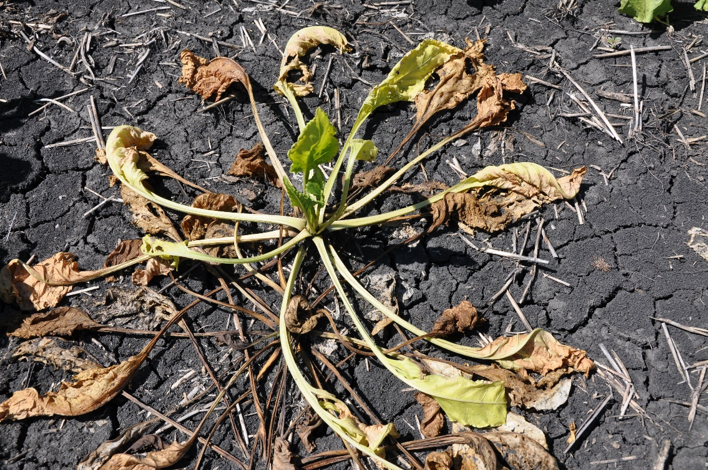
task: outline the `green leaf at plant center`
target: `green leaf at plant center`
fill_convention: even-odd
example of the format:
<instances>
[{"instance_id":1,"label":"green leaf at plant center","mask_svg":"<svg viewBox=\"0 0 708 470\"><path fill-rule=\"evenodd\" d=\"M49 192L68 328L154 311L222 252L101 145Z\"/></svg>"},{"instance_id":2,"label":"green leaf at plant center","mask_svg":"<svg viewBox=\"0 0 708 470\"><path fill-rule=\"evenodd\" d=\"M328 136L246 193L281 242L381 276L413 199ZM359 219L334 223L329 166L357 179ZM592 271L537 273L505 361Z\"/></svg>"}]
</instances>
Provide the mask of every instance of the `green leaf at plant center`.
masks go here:
<instances>
[{"instance_id":1,"label":"green leaf at plant center","mask_svg":"<svg viewBox=\"0 0 708 470\"><path fill-rule=\"evenodd\" d=\"M314 119L308 122L295 143L288 153L288 157L292 162L291 173L304 173L306 181L309 177L310 170L315 169L318 165L328 163L336 156L339 150L339 143L335 136L336 132L335 128L330 122L326 113L321 108L317 108Z\"/></svg>"}]
</instances>

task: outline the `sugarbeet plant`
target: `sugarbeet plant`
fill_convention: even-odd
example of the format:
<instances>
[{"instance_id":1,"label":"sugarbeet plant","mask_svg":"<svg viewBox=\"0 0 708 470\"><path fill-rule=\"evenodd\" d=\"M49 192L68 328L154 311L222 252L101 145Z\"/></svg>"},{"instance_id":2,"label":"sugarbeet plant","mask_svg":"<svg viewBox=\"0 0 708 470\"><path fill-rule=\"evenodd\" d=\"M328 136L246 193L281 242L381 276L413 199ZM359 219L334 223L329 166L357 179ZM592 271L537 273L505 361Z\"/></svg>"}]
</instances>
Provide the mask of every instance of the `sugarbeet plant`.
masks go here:
<instances>
[{"instance_id":1,"label":"sugarbeet plant","mask_svg":"<svg viewBox=\"0 0 708 470\"><path fill-rule=\"evenodd\" d=\"M206 99L216 93L217 99L234 81L242 84L248 93L255 121L274 173L273 182L286 191L296 216L230 212L183 205L157 195L147 183L146 161L155 162L147 153L157 136L132 126L119 126L112 131L106 143L105 156L115 177L127 188L159 206L208 221L234 222L233 236L201 238L183 242L161 240L147 234L143 239L141 256L110 271L152 258L175 265L182 258L209 263L243 265L253 272L252 263L267 261L295 250L281 305L278 332L285 362L305 401L341 439L388 468L399 468L385 459L384 440L398 434L392 424L366 426L335 395L312 384L293 345L299 335L309 334L316 322L303 295L297 295L296 283L308 250L315 249L361 339L355 342L370 349L385 368L407 385L433 398L452 421L479 428L499 426L506 421L507 403L504 381L476 381L462 375L448 376L436 373L415 358L380 347L351 302L345 283L359 296L397 325L441 348L467 358L496 362L500 367L524 374L532 372L544 375L557 370L589 372L593 365L583 352L558 343L548 332L538 329L525 334L499 338L481 348L461 345L420 329L399 316L368 291L352 273L333 242L333 232L381 224L428 209L432 211L431 230L453 219L472 227L495 233L547 202L572 198L577 194L585 168L557 180L549 171L534 163L516 163L488 167L450 187L412 205L376 215L356 216L360 211L417 166L451 142L475 130L502 124L516 104L504 94L525 92L520 74L496 74L494 67L484 62L483 41L469 42L464 50L429 38L405 55L367 96L342 146L326 113L319 107L307 123L297 99L312 92L311 72L302 60L313 47L326 44L345 52L349 50L345 36L331 28L317 26L298 31L288 42L275 88L293 107L300 133L289 152L290 177L282 167L260 120L248 75L235 61L222 57L207 61L185 50L181 57L184 64L182 82ZM467 125L426 149L396 170L372 180L369 193L357 199L351 198L353 173L358 162L375 162L379 150L374 141L356 138L364 123L378 108L401 101L415 103L417 117L411 130L386 161L396 158L434 114L454 108L476 93L478 114ZM257 256L243 257L238 243L278 239L285 234L289 239L274 249ZM91 410L113 397L134 373L134 364L144 359L156 339L129 363L130 373L105 391L100 403L89 403L84 409ZM270 225L279 229L245 235L239 234L239 223ZM211 256L202 247L233 245L235 257ZM63 284L34 268L22 265L35 280L55 285ZM12 398L0 406L0 419L28 417L28 413L12 415ZM439 80L427 90L426 82L435 73ZM214 403L215 405L238 376L237 372ZM327 178L320 166L334 162ZM291 81L291 71L299 74L298 82ZM290 176L301 175L301 184Z\"/></svg>"}]
</instances>

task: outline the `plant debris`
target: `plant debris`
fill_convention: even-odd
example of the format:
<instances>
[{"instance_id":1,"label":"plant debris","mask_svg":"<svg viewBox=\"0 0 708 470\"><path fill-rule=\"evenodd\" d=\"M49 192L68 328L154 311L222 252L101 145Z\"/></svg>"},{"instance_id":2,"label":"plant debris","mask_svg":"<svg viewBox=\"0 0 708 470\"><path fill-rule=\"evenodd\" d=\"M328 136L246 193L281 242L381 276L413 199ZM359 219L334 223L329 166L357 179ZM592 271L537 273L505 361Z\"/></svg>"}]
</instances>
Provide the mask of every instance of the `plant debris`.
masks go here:
<instances>
[{"instance_id":1,"label":"plant debris","mask_svg":"<svg viewBox=\"0 0 708 470\"><path fill-rule=\"evenodd\" d=\"M197 196L192 203L192 207L199 209L204 209L216 211L232 212L239 209L240 205L233 196L227 194L213 193L208 193ZM184 217L181 224L182 229L188 240L196 240L204 238L210 225L217 223L215 219L207 217L189 214Z\"/></svg>"},{"instance_id":2,"label":"plant debris","mask_svg":"<svg viewBox=\"0 0 708 470\"><path fill-rule=\"evenodd\" d=\"M463 333L474 329L480 320L477 313L477 309L468 301L464 300L458 306L445 310L439 319L435 321L430 333L445 336L455 333Z\"/></svg>"},{"instance_id":3,"label":"plant debris","mask_svg":"<svg viewBox=\"0 0 708 470\"><path fill-rule=\"evenodd\" d=\"M83 311L77 308L71 307L58 307L46 313L38 313L24 319L21 326L8 334L10 336L26 339L48 336L71 336L75 331L93 330L104 326L94 321Z\"/></svg>"},{"instance_id":4,"label":"plant debris","mask_svg":"<svg viewBox=\"0 0 708 470\"><path fill-rule=\"evenodd\" d=\"M306 334L313 330L319 320L324 315L320 312L313 312L306 298L300 294L292 297L288 305L285 315L285 319L286 325L289 331L296 334Z\"/></svg>"},{"instance_id":5,"label":"plant debris","mask_svg":"<svg viewBox=\"0 0 708 470\"><path fill-rule=\"evenodd\" d=\"M0 271L0 295L3 301L9 303L16 303L23 311L40 310L56 306L72 288L73 284L81 281L85 274L80 272L74 255L70 253L60 252L32 267L33 274L25 264L17 260L12 261ZM43 281L50 281L51 284Z\"/></svg>"},{"instance_id":6,"label":"plant debris","mask_svg":"<svg viewBox=\"0 0 708 470\"><path fill-rule=\"evenodd\" d=\"M222 95L233 82L241 82L245 87L248 79L245 71L240 65L231 59L224 57L219 57L209 60L197 56L187 48L180 53L180 59L183 65L182 74L178 81L200 95L204 101L216 93L216 101L219 101Z\"/></svg>"},{"instance_id":7,"label":"plant debris","mask_svg":"<svg viewBox=\"0 0 708 470\"><path fill-rule=\"evenodd\" d=\"M423 436L427 438L438 436L443 428L445 420L441 411L441 407L435 399L421 392L416 392L414 395L415 399L420 403L423 408L424 415L420 425L420 430Z\"/></svg>"},{"instance_id":8,"label":"plant debris","mask_svg":"<svg viewBox=\"0 0 708 470\"><path fill-rule=\"evenodd\" d=\"M100 367L102 366L92 359L84 358L87 354L85 350L77 346L62 346L56 339L50 338L37 338L20 344L15 350L12 356L21 360L31 360L47 364L59 369L76 373L86 370Z\"/></svg>"},{"instance_id":9,"label":"plant debris","mask_svg":"<svg viewBox=\"0 0 708 470\"><path fill-rule=\"evenodd\" d=\"M265 159L265 147L259 141L251 150L241 149L236 157L234 162L228 171L229 175L240 177L247 177L259 179L264 179L272 183L277 187L281 187L280 181L273 166L267 163Z\"/></svg>"}]
</instances>

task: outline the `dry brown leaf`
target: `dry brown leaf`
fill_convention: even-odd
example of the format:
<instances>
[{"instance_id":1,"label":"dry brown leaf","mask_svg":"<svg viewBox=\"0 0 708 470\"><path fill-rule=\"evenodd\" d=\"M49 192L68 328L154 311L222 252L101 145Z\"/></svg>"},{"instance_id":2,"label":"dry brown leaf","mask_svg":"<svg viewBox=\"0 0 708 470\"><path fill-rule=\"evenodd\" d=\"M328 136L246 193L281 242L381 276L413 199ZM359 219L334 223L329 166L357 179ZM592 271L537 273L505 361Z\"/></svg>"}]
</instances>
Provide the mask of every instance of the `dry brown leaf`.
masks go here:
<instances>
[{"instance_id":1,"label":"dry brown leaf","mask_svg":"<svg viewBox=\"0 0 708 470\"><path fill-rule=\"evenodd\" d=\"M25 339L48 336L50 335L59 336L71 336L75 331L99 329L103 326L99 323L95 322L82 310L72 307L58 307L46 313L37 313L25 319L20 327L7 335Z\"/></svg>"},{"instance_id":2,"label":"dry brown leaf","mask_svg":"<svg viewBox=\"0 0 708 470\"><path fill-rule=\"evenodd\" d=\"M309 332L316 326L318 321L323 315L320 311L313 313L307 300L303 295L296 295L291 298L285 313L285 320L287 329L292 333L299 334L304 334Z\"/></svg>"},{"instance_id":3,"label":"dry brown leaf","mask_svg":"<svg viewBox=\"0 0 708 470\"><path fill-rule=\"evenodd\" d=\"M560 343L549 333L543 330L536 330L532 333L518 335L514 337L499 337L480 350L480 354L498 357L504 356L505 351L515 350L519 343L525 343L524 347L510 357L495 361L505 368L513 370L523 376L530 371L545 375L553 371L567 367L570 367L576 371L583 373L587 376L594 367L594 363L588 358L586 352ZM531 339L527 341L529 335L533 335Z\"/></svg>"},{"instance_id":4,"label":"dry brown leaf","mask_svg":"<svg viewBox=\"0 0 708 470\"><path fill-rule=\"evenodd\" d=\"M121 189L121 196L124 202L124 205L128 205L133 215L133 223L145 232L154 235L166 235L176 241L182 240L175 229L171 221L161 207L149 201L126 186L122 184Z\"/></svg>"},{"instance_id":5,"label":"dry brown leaf","mask_svg":"<svg viewBox=\"0 0 708 470\"><path fill-rule=\"evenodd\" d=\"M137 268L132 275L132 281L134 285L147 286L152 279L156 276L164 276L169 274L173 269L166 260L157 258L152 258L147 261L145 269Z\"/></svg>"},{"instance_id":6,"label":"dry brown leaf","mask_svg":"<svg viewBox=\"0 0 708 470\"><path fill-rule=\"evenodd\" d=\"M430 396L421 392L416 392L414 395L415 399L420 403L423 408L424 414L420 428L421 432L425 438L431 438L439 435L443 427L445 419L438 402Z\"/></svg>"},{"instance_id":7,"label":"dry brown leaf","mask_svg":"<svg viewBox=\"0 0 708 470\"><path fill-rule=\"evenodd\" d=\"M276 171L273 166L267 163L265 159L265 149L262 143L258 142L251 150L241 149L228 172L229 175L240 177L248 177L262 179L269 181L280 189L281 184Z\"/></svg>"},{"instance_id":8,"label":"dry brown leaf","mask_svg":"<svg viewBox=\"0 0 708 470\"><path fill-rule=\"evenodd\" d=\"M77 466L77 470L97 470L111 458L111 457L125 448L134 440L145 433L150 426L154 425L157 419L153 419L135 425L122 432L116 439L105 441L81 461Z\"/></svg>"},{"instance_id":9,"label":"dry brown leaf","mask_svg":"<svg viewBox=\"0 0 708 470\"><path fill-rule=\"evenodd\" d=\"M468 301L464 300L458 306L445 310L439 319L436 320L430 333L444 336L456 333L462 333L474 329L480 320L478 316L477 309Z\"/></svg>"},{"instance_id":10,"label":"dry brown leaf","mask_svg":"<svg viewBox=\"0 0 708 470\"><path fill-rule=\"evenodd\" d=\"M143 330L153 330L158 329L162 321L167 321L178 312L173 302L165 296L145 287L129 286L131 287L113 287L107 291L103 300L98 303L90 301L90 308L92 317L101 324Z\"/></svg>"},{"instance_id":11,"label":"dry brown leaf","mask_svg":"<svg viewBox=\"0 0 708 470\"><path fill-rule=\"evenodd\" d=\"M586 167L574 170L572 174L556 180L561 191L552 182L545 179L545 173L534 174L525 179L497 167L487 167L479 173L492 188L478 188L466 193L447 193L444 198L432 204L432 222L427 231L431 232L443 224L455 219L470 227L492 233L504 230L511 223L530 213L541 205L565 198L567 196L572 197L578 192L582 179L586 172Z\"/></svg>"},{"instance_id":12,"label":"dry brown leaf","mask_svg":"<svg viewBox=\"0 0 708 470\"><path fill-rule=\"evenodd\" d=\"M569 426L569 430L570 434L566 441L569 445L570 444L576 441L577 437L576 436L577 430L577 426L575 422L571 422Z\"/></svg>"},{"instance_id":13,"label":"dry brown leaf","mask_svg":"<svg viewBox=\"0 0 708 470\"><path fill-rule=\"evenodd\" d=\"M507 415L507 419L505 424L495 429L495 431L513 432L515 433L522 434L532 439L541 445L544 449L548 450L548 445L545 434L541 429L527 421L525 418L510 411Z\"/></svg>"},{"instance_id":14,"label":"dry brown leaf","mask_svg":"<svg viewBox=\"0 0 708 470\"><path fill-rule=\"evenodd\" d=\"M301 62L300 58L305 56L309 50L319 45L331 45L343 52L350 50L345 37L339 32L331 28L323 26L313 26L304 28L296 32L289 40L284 51L278 81L275 86L276 90L282 94L281 86L290 86L296 96L305 96L311 93L314 89L310 81L313 75L307 65ZM300 84L287 83L287 77L290 71L301 71Z\"/></svg>"},{"instance_id":15,"label":"dry brown leaf","mask_svg":"<svg viewBox=\"0 0 708 470\"><path fill-rule=\"evenodd\" d=\"M415 193L426 195L431 195L439 191L443 191L449 189L449 186L441 182L436 181L426 181L422 183L415 184L409 183L405 183L399 186L391 186L389 191L396 192L400 192L408 194Z\"/></svg>"},{"instance_id":16,"label":"dry brown leaf","mask_svg":"<svg viewBox=\"0 0 708 470\"><path fill-rule=\"evenodd\" d=\"M104 464L98 470L149 470L170 467L180 460L191 446L191 440L184 444L176 442L162 450L158 450L149 452L143 456L124 454L118 454L114 455Z\"/></svg>"},{"instance_id":17,"label":"dry brown leaf","mask_svg":"<svg viewBox=\"0 0 708 470\"><path fill-rule=\"evenodd\" d=\"M359 172L354 174L352 182L351 191L359 190L371 187L377 186L396 171L393 167L379 166L365 172Z\"/></svg>"},{"instance_id":18,"label":"dry brown leaf","mask_svg":"<svg viewBox=\"0 0 708 470\"><path fill-rule=\"evenodd\" d=\"M288 442L278 435L275 441L273 452L273 457L272 470L296 470L296 466L292 464L293 455L292 451L290 451Z\"/></svg>"},{"instance_id":19,"label":"dry brown leaf","mask_svg":"<svg viewBox=\"0 0 708 470\"><path fill-rule=\"evenodd\" d=\"M510 432L492 432L483 434L486 439L494 445L512 470L525 470L529 469L538 470L559 470L558 464L555 458L541 445L533 439L524 435Z\"/></svg>"},{"instance_id":20,"label":"dry brown leaf","mask_svg":"<svg viewBox=\"0 0 708 470\"><path fill-rule=\"evenodd\" d=\"M140 248L142 244L142 239L132 239L130 240L124 240L118 243L117 247L107 256L103 267L106 268L126 262L143 255L143 254Z\"/></svg>"},{"instance_id":21,"label":"dry brown leaf","mask_svg":"<svg viewBox=\"0 0 708 470\"><path fill-rule=\"evenodd\" d=\"M50 365L58 369L78 373L82 371L102 367L96 361L82 357L88 355L84 349L74 345L62 346L54 338L37 338L20 344L13 353L12 356L21 360L31 360Z\"/></svg>"},{"instance_id":22,"label":"dry brown leaf","mask_svg":"<svg viewBox=\"0 0 708 470\"><path fill-rule=\"evenodd\" d=\"M32 310L40 310L56 306L72 288L71 284L81 281L81 275L74 255L70 253L60 252L32 267L40 278L65 285L50 285L36 278L17 260L13 260L0 271L0 298L7 303L17 303L21 310L27 311Z\"/></svg>"},{"instance_id":23,"label":"dry brown leaf","mask_svg":"<svg viewBox=\"0 0 708 470\"><path fill-rule=\"evenodd\" d=\"M537 383L526 373L523 377L510 370L500 368L494 364L489 365L478 365L465 369L476 375L490 381L503 381L512 405L539 410L555 410L567 401L572 383L571 379L565 379L556 384L547 382L543 384ZM573 373L571 368L563 368L564 373ZM550 389L542 388L549 385Z\"/></svg>"},{"instance_id":24,"label":"dry brown leaf","mask_svg":"<svg viewBox=\"0 0 708 470\"><path fill-rule=\"evenodd\" d=\"M308 452L313 452L316 450L316 446L310 435L319 427L324 423L310 407L301 421L297 424L296 429L297 433Z\"/></svg>"},{"instance_id":25,"label":"dry brown leaf","mask_svg":"<svg viewBox=\"0 0 708 470\"><path fill-rule=\"evenodd\" d=\"M214 238L234 237L234 225L225 222L215 221L208 225L204 239ZM219 245L204 247L205 252L210 255L213 256L225 258L235 258L237 255L233 244L226 245Z\"/></svg>"},{"instance_id":26,"label":"dry brown leaf","mask_svg":"<svg viewBox=\"0 0 708 470\"><path fill-rule=\"evenodd\" d=\"M209 60L195 55L190 50L186 49L180 53L180 59L183 64L182 75L178 81L200 95L204 101L216 93L216 101L220 100L221 96L232 83L239 82L249 88L247 74L241 66L233 60L226 57L219 57Z\"/></svg>"},{"instance_id":27,"label":"dry brown leaf","mask_svg":"<svg viewBox=\"0 0 708 470\"><path fill-rule=\"evenodd\" d=\"M19 420L39 416L79 416L95 410L107 403L126 386L150 351L150 344L140 353L116 365L104 368L91 369L81 372L73 377L73 382L63 382L58 392L49 392L45 395L40 395L36 389L30 388L15 392L9 399L4 402L0 403L0 422L11 420Z\"/></svg>"},{"instance_id":28,"label":"dry brown leaf","mask_svg":"<svg viewBox=\"0 0 708 470\"><path fill-rule=\"evenodd\" d=\"M431 452L426 456L425 467L426 470L449 470L453 469L453 460L449 453L445 452Z\"/></svg>"},{"instance_id":29,"label":"dry brown leaf","mask_svg":"<svg viewBox=\"0 0 708 470\"><path fill-rule=\"evenodd\" d=\"M194 200L191 205L196 208L227 212L231 212L238 209L241 205L231 195L218 193L208 193L197 196ZM207 217L191 215L187 215L183 219L181 226L186 237L190 240L197 240L203 238L207 231L208 226L216 221L215 219ZM230 236L233 236L233 230Z\"/></svg>"}]
</instances>

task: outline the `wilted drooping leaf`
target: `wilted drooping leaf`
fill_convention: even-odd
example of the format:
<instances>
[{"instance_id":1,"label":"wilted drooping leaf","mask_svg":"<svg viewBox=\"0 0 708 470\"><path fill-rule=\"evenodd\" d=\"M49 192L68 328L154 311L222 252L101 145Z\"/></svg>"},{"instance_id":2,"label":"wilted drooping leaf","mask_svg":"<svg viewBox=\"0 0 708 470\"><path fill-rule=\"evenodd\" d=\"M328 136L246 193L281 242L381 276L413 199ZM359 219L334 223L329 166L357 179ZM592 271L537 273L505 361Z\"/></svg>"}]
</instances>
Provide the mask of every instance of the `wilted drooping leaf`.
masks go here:
<instances>
[{"instance_id":1,"label":"wilted drooping leaf","mask_svg":"<svg viewBox=\"0 0 708 470\"><path fill-rule=\"evenodd\" d=\"M248 88L249 87L247 75L243 68L233 60L226 57L218 57L208 60L193 54L188 48L180 53L180 59L183 64L182 75L179 79L179 83L186 85L189 89L201 95L204 101L216 93L216 102L220 99L222 95L232 83L239 82Z\"/></svg>"},{"instance_id":2,"label":"wilted drooping leaf","mask_svg":"<svg viewBox=\"0 0 708 470\"><path fill-rule=\"evenodd\" d=\"M569 368L587 375L594 367L594 363L588 358L586 352L564 345L557 340L549 333L539 328L528 334L522 334L511 337L499 337L480 350L481 357L493 358L498 364L507 369L514 370L522 376L528 372L534 372L544 375L559 369Z\"/></svg>"},{"instance_id":3,"label":"wilted drooping leaf","mask_svg":"<svg viewBox=\"0 0 708 470\"><path fill-rule=\"evenodd\" d=\"M513 223L542 205L556 200L573 198L578 192L582 178L586 171L585 167L576 170L570 175L557 179L541 166L529 162L504 165L486 168L455 186L452 190L471 192L448 192L443 198L432 205L433 220L428 230L431 231L454 218L472 228L480 229L490 233L504 230L508 224Z\"/></svg>"},{"instance_id":4,"label":"wilted drooping leaf","mask_svg":"<svg viewBox=\"0 0 708 470\"><path fill-rule=\"evenodd\" d=\"M17 347L12 356L21 360L31 360L50 365L58 369L76 373L86 370L101 367L101 365L91 359L84 358L88 355L85 350L77 346L71 345L60 345L57 340L50 338L37 338L32 340L24 342Z\"/></svg>"},{"instance_id":5,"label":"wilted drooping leaf","mask_svg":"<svg viewBox=\"0 0 708 470\"><path fill-rule=\"evenodd\" d=\"M131 211L133 216L132 223L145 232L154 235L159 235L163 234L168 236L174 240L179 240L180 238L171 221L164 211L160 206L149 201L125 185L121 185L121 196L125 205L127 205Z\"/></svg>"},{"instance_id":6,"label":"wilted drooping leaf","mask_svg":"<svg viewBox=\"0 0 708 470\"><path fill-rule=\"evenodd\" d=\"M182 444L175 442L164 449L148 452L144 455L116 454L112 456L108 461L99 468L99 470L143 470L160 469L170 467L176 464L184 455L191 446L191 440L186 443Z\"/></svg>"},{"instance_id":7,"label":"wilted drooping leaf","mask_svg":"<svg viewBox=\"0 0 708 470\"><path fill-rule=\"evenodd\" d=\"M269 164L265 161L265 149L262 143L258 142L254 147L249 150L243 149L240 150L234 162L228 172L229 175L240 177L248 177L260 179L264 179L271 182L277 187L281 187L281 183L273 166Z\"/></svg>"},{"instance_id":8,"label":"wilted drooping leaf","mask_svg":"<svg viewBox=\"0 0 708 470\"><path fill-rule=\"evenodd\" d=\"M42 280L38 279L18 260L13 260L0 271L0 298L7 303L16 303L23 311L36 310L42 310L46 308L55 306L73 289L71 285L81 281L83 277L79 270L74 254L61 252L31 267ZM49 281L54 284L61 285L51 285L42 281Z\"/></svg>"},{"instance_id":9,"label":"wilted drooping leaf","mask_svg":"<svg viewBox=\"0 0 708 470\"><path fill-rule=\"evenodd\" d=\"M132 275L132 281L134 285L147 286L154 277L167 275L174 269L164 260L156 258L151 258L146 263L145 269L137 268Z\"/></svg>"},{"instance_id":10,"label":"wilted drooping leaf","mask_svg":"<svg viewBox=\"0 0 708 470\"><path fill-rule=\"evenodd\" d=\"M343 52L350 51L345 36L333 28L322 26L314 26L304 28L298 31L289 39L284 52L278 80L275 85L276 91L282 95L286 95L288 87L297 96L305 96L311 93L314 89L310 82L313 76L309 68L300 60L313 48L320 45L331 45ZM301 73L300 83L288 83L287 78L289 72L296 70Z\"/></svg>"},{"instance_id":11,"label":"wilted drooping leaf","mask_svg":"<svg viewBox=\"0 0 708 470\"><path fill-rule=\"evenodd\" d=\"M150 345L140 353L116 365L104 368L96 368L83 371L73 377L73 382L63 382L58 392L49 392L45 395L40 395L36 389L30 388L15 392L9 399L4 402L0 403L0 422L11 420L18 420L40 416L79 416L95 410L107 403L126 386L148 354Z\"/></svg>"},{"instance_id":12,"label":"wilted drooping leaf","mask_svg":"<svg viewBox=\"0 0 708 470\"><path fill-rule=\"evenodd\" d=\"M486 439L494 445L512 470L524 470L528 469L541 470L559 470L558 464L555 458L540 444L533 439L522 434L510 432L490 432L483 435Z\"/></svg>"},{"instance_id":13,"label":"wilted drooping leaf","mask_svg":"<svg viewBox=\"0 0 708 470\"><path fill-rule=\"evenodd\" d=\"M273 459L272 470L297 470L295 466L292 462L293 454L289 447L288 441L279 436L277 436L275 442L273 453Z\"/></svg>"},{"instance_id":14,"label":"wilted drooping leaf","mask_svg":"<svg viewBox=\"0 0 708 470\"><path fill-rule=\"evenodd\" d=\"M7 334L9 335L25 339L49 336L71 336L75 331L88 330L94 330L104 326L99 323L95 322L82 310L72 307L58 307L46 313L37 313L25 319L19 328Z\"/></svg>"},{"instance_id":15,"label":"wilted drooping leaf","mask_svg":"<svg viewBox=\"0 0 708 470\"><path fill-rule=\"evenodd\" d=\"M290 300L285 315L285 320L288 331L297 334L304 334L309 332L316 326L318 321L323 315L319 312L313 312L306 298L301 295L295 295Z\"/></svg>"},{"instance_id":16,"label":"wilted drooping leaf","mask_svg":"<svg viewBox=\"0 0 708 470\"><path fill-rule=\"evenodd\" d=\"M477 309L467 300L461 302L458 306L445 310L439 319L436 320L430 333L444 336L456 333L462 333L474 329L480 319L477 313Z\"/></svg>"},{"instance_id":17,"label":"wilted drooping leaf","mask_svg":"<svg viewBox=\"0 0 708 470\"><path fill-rule=\"evenodd\" d=\"M240 205L232 195L216 193L208 193L197 196L192 203L192 207L203 209L227 212L232 212L238 209ZM209 225L215 222L215 219L194 215L186 215L183 219L181 226L186 237L190 240L197 240L203 238L207 231Z\"/></svg>"},{"instance_id":18,"label":"wilted drooping leaf","mask_svg":"<svg viewBox=\"0 0 708 470\"><path fill-rule=\"evenodd\" d=\"M662 17L668 13L672 13L673 9L671 4L671 0L621 0L619 12L632 17L639 22L646 23L650 23L658 17ZM701 3L700 0L696 4Z\"/></svg>"},{"instance_id":19,"label":"wilted drooping leaf","mask_svg":"<svg viewBox=\"0 0 708 470\"><path fill-rule=\"evenodd\" d=\"M104 263L104 268L115 266L138 257L144 254L139 250L143 240L137 239L126 240L120 241L116 247L107 257Z\"/></svg>"},{"instance_id":20,"label":"wilted drooping leaf","mask_svg":"<svg viewBox=\"0 0 708 470\"><path fill-rule=\"evenodd\" d=\"M415 399L420 403L423 408L424 415L420 425L420 430L424 437L429 438L435 437L439 435L444 424L444 418L440 406L436 400L429 396L420 392L414 394Z\"/></svg>"},{"instance_id":21,"label":"wilted drooping leaf","mask_svg":"<svg viewBox=\"0 0 708 470\"><path fill-rule=\"evenodd\" d=\"M312 452L317 448L311 436L314 431L324 423L319 416L310 407L296 427L296 431L301 440L308 452Z\"/></svg>"}]
</instances>

